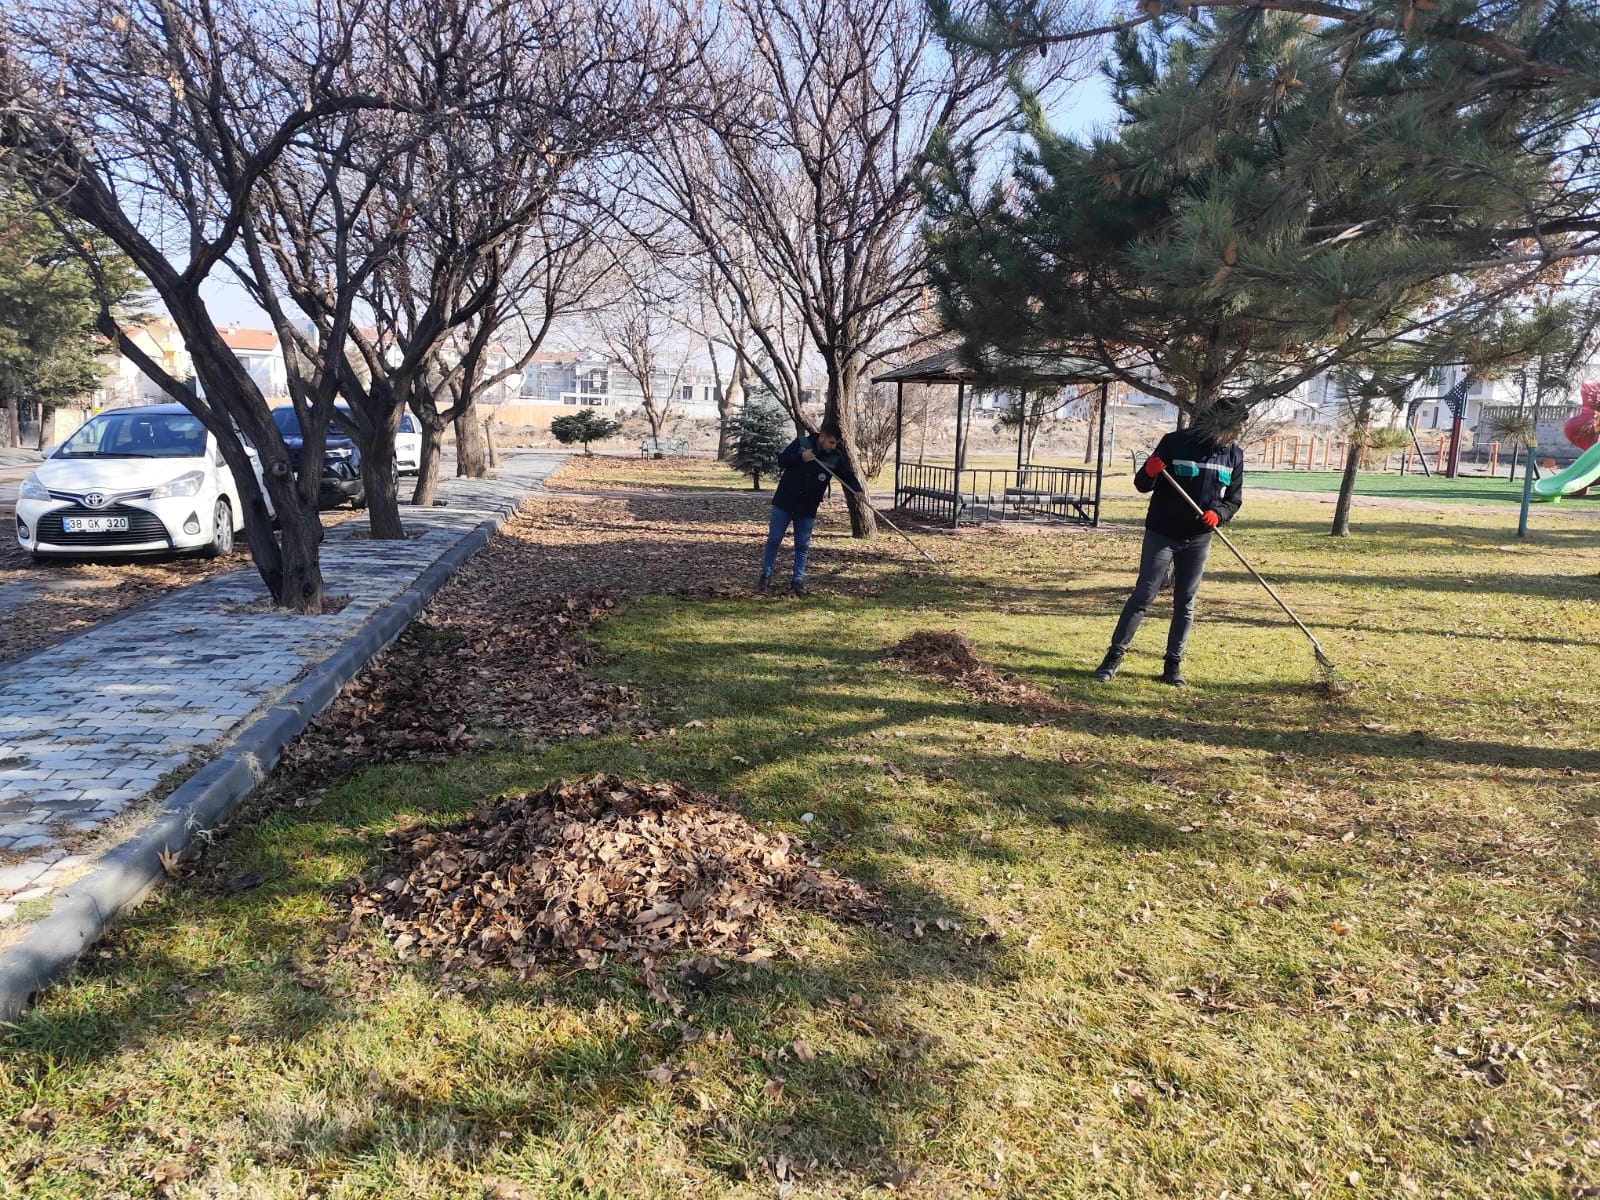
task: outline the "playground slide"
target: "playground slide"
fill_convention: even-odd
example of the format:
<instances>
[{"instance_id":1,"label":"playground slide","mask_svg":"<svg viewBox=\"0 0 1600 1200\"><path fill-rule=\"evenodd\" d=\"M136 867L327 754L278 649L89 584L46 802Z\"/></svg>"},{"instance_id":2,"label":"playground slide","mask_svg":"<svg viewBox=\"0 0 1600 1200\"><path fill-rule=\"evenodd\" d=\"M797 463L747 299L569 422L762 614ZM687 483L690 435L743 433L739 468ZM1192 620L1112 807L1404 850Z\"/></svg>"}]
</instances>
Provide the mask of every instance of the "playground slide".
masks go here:
<instances>
[{"instance_id":1,"label":"playground slide","mask_svg":"<svg viewBox=\"0 0 1600 1200\"><path fill-rule=\"evenodd\" d=\"M1532 494L1541 499L1554 500L1584 489L1600 480L1600 442L1584 452L1573 464L1563 471L1537 480L1532 485Z\"/></svg>"}]
</instances>

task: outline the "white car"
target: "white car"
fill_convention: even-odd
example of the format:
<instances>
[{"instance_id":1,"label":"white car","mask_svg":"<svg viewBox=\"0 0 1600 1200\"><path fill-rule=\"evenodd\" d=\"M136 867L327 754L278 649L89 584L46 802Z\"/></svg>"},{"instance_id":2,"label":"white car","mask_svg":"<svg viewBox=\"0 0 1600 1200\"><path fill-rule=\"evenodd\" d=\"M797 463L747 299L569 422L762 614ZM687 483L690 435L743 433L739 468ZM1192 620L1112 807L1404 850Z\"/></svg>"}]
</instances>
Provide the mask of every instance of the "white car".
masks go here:
<instances>
[{"instance_id":1,"label":"white car","mask_svg":"<svg viewBox=\"0 0 1600 1200\"><path fill-rule=\"evenodd\" d=\"M422 437L418 423L410 411L403 413L395 439L395 458L398 474L419 474L422 445Z\"/></svg>"},{"instance_id":2,"label":"white car","mask_svg":"<svg viewBox=\"0 0 1600 1200\"><path fill-rule=\"evenodd\" d=\"M243 510L238 489L215 441L198 419L180 405L166 404L108 411L93 418L57 448L21 485L15 511L17 541L37 559L48 557L121 556L196 551L215 557L232 553ZM248 448L259 479L261 469L253 448Z\"/></svg>"}]
</instances>

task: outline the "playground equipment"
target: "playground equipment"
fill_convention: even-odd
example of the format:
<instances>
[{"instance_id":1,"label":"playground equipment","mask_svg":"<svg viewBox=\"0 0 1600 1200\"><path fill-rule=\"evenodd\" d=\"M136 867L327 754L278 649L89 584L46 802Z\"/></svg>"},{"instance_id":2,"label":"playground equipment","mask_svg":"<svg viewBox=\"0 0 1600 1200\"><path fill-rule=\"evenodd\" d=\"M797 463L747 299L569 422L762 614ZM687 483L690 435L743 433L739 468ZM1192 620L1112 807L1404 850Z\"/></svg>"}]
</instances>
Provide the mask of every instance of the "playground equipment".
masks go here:
<instances>
[{"instance_id":1,"label":"playground equipment","mask_svg":"<svg viewBox=\"0 0 1600 1200\"><path fill-rule=\"evenodd\" d=\"M1565 470L1537 480L1531 487L1534 498L1553 501L1583 491L1600 480L1600 383L1590 382L1581 386L1581 412L1564 423L1563 431L1568 440L1583 451L1577 460Z\"/></svg>"}]
</instances>

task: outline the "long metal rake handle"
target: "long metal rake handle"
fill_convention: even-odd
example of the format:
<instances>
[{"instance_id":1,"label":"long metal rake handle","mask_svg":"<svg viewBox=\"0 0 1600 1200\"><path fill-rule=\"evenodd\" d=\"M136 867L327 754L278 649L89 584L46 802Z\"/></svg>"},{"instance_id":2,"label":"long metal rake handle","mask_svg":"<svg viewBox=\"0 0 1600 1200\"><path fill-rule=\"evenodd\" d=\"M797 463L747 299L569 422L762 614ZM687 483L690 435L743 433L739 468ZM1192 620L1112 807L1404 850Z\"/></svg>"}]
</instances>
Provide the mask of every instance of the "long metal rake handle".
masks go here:
<instances>
[{"instance_id":1,"label":"long metal rake handle","mask_svg":"<svg viewBox=\"0 0 1600 1200\"><path fill-rule=\"evenodd\" d=\"M894 531L926 560L948 578L954 578L947 568L878 510L872 504L864 489L853 492L874 516ZM821 459L814 456L812 462L819 466L831 477L841 483L841 487L851 491L838 476Z\"/></svg>"},{"instance_id":2,"label":"long metal rake handle","mask_svg":"<svg viewBox=\"0 0 1600 1200\"><path fill-rule=\"evenodd\" d=\"M1330 668L1334 665L1326 654L1315 636L1297 616L1273 587L1247 559L1219 527L1213 530L1245 568L1275 601L1294 624L1308 639L1320 664ZM1190 495L1163 466L1160 475L1185 500L1198 516L1204 517L1204 511Z\"/></svg>"}]
</instances>

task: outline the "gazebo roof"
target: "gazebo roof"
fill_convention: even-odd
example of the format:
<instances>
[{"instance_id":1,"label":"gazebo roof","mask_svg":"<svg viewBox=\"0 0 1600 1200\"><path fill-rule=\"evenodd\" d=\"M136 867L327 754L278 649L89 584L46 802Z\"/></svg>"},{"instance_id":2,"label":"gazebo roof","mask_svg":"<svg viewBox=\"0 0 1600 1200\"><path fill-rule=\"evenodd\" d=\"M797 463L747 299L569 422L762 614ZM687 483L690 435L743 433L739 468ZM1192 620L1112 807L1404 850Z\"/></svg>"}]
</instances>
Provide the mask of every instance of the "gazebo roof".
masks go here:
<instances>
[{"instance_id":1,"label":"gazebo roof","mask_svg":"<svg viewBox=\"0 0 1600 1200\"><path fill-rule=\"evenodd\" d=\"M1113 381L1116 376L1099 364L1073 357L1038 355L987 364L981 372L965 363L956 349L933 354L874 376L873 382L928 383L959 383L990 382L1016 385L1098 383Z\"/></svg>"}]
</instances>

